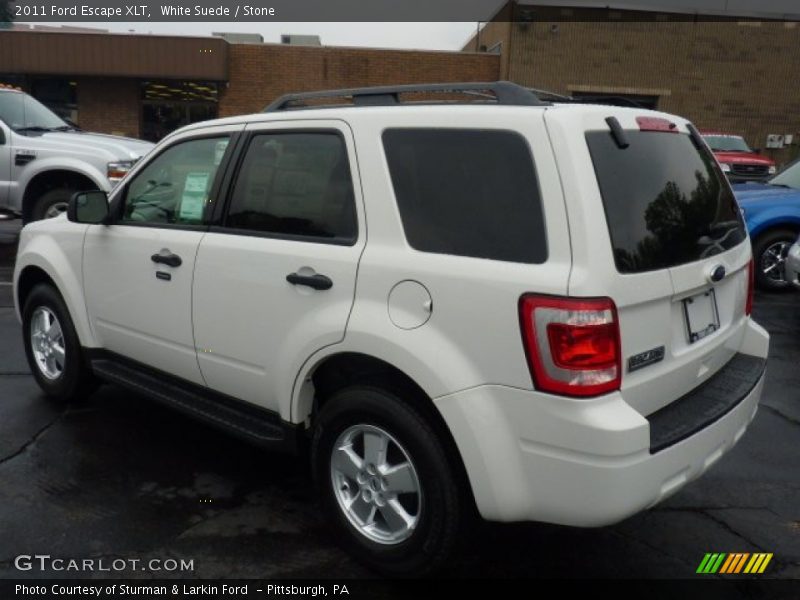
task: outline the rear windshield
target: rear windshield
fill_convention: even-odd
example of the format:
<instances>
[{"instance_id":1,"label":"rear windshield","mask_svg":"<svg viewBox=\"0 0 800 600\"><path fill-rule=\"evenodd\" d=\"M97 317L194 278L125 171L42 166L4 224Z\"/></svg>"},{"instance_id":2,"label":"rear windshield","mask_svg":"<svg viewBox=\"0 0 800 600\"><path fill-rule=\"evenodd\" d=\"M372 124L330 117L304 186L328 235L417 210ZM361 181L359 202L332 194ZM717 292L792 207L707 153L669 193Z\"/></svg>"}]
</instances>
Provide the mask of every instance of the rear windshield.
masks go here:
<instances>
[{"instance_id":1,"label":"rear windshield","mask_svg":"<svg viewBox=\"0 0 800 600\"><path fill-rule=\"evenodd\" d=\"M625 134L630 144L628 148L620 149L609 131L595 131L585 134L599 184L618 271L622 273L634 273L666 268L692 262L724 252L747 238L738 206L713 157L707 149L698 150L688 135L682 134L626 130Z\"/></svg>"}]
</instances>

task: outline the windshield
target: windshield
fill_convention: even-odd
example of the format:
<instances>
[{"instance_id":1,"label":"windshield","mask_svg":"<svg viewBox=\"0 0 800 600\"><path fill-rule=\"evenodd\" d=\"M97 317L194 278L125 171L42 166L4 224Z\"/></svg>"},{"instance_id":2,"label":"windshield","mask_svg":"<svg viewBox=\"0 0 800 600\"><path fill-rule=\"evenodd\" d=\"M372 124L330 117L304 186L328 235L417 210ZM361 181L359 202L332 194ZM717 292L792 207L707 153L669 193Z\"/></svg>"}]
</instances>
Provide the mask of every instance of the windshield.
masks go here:
<instances>
[{"instance_id":1,"label":"windshield","mask_svg":"<svg viewBox=\"0 0 800 600\"><path fill-rule=\"evenodd\" d=\"M752 151L743 138L739 136L723 135L703 135L703 138L713 151L718 152L736 152L751 153Z\"/></svg>"},{"instance_id":2,"label":"windshield","mask_svg":"<svg viewBox=\"0 0 800 600\"><path fill-rule=\"evenodd\" d=\"M800 160L796 160L769 181L769 184L785 186L797 189L800 189Z\"/></svg>"},{"instance_id":3,"label":"windshield","mask_svg":"<svg viewBox=\"0 0 800 600\"><path fill-rule=\"evenodd\" d=\"M0 119L11 128L16 131L46 131L71 127L49 109L33 98L23 93L13 92L2 92L0 96Z\"/></svg>"}]
</instances>

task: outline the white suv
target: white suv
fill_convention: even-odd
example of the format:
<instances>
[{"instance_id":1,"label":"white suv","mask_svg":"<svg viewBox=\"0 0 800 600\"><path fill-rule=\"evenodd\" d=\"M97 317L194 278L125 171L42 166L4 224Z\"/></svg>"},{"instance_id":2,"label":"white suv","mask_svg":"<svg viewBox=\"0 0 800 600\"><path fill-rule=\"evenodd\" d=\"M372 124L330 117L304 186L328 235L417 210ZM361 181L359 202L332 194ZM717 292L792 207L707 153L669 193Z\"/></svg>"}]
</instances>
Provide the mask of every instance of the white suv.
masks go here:
<instances>
[{"instance_id":1,"label":"white suv","mask_svg":"<svg viewBox=\"0 0 800 600\"><path fill-rule=\"evenodd\" d=\"M124 385L263 446L298 452L308 448L326 515L344 544L362 560L388 574L418 573L435 568L451 553L472 511L494 521L534 520L578 526L607 525L654 505L706 470L737 442L758 409L768 349L769 335L751 319L752 266L749 240L729 185L696 129L683 118L647 110L546 101L525 88L502 82L337 91L286 96L259 114L191 125L166 138L111 194L90 191L73 197L67 217L36 223L23 229L15 274L15 297L31 369L46 394L64 401L86 393L96 379ZM324 105L325 97L345 97L351 105Z\"/></svg>"}]
</instances>

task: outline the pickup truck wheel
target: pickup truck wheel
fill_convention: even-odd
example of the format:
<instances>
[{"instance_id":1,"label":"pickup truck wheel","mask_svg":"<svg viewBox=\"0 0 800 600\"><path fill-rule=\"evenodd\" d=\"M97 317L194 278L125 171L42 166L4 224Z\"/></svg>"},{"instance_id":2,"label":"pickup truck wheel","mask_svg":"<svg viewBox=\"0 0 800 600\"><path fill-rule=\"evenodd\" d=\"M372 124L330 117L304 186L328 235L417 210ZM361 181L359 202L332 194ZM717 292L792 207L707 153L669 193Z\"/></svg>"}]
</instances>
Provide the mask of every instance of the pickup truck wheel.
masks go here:
<instances>
[{"instance_id":1,"label":"pickup truck wheel","mask_svg":"<svg viewBox=\"0 0 800 600\"><path fill-rule=\"evenodd\" d=\"M61 187L50 190L42 195L36 202L31 214L31 220L34 221L57 217L67 211L68 204L71 197L75 192L75 190Z\"/></svg>"},{"instance_id":2,"label":"pickup truck wheel","mask_svg":"<svg viewBox=\"0 0 800 600\"><path fill-rule=\"evenodd\" d=\"M389 576L407 576L425 574L441 566L456 547L465 510L462 491L443 444L425 418L391 392L375 387L357 386L341 390L328 400L318 416L312 446L314 476L327 521L333 525L343 546L369 567Z\"/></svg>"},{"instance_id":3,"label":"pickup truck wheel","mask_svg":"<svg viewBox=\"0 0 800 600\"><path fill-rule=\"evenodd\" d=\"M753 245L753 249L755 268L755 281L761 289L775 291L789 288L785 273L785 262L789 249L797 238L797 233L791 230L775 230L766 233L758 238Z\"/></svg>"},{"instance_id":4,"label":"pickup truck wheel","mask_svg":"<svg viewBox=\"0 0 800 600\"><path fill-rule=\"evenodd\" d=\"M31 291L26 300L22 312L24 344L27 360L33 375L41 389L50 397L59 401L67 401L75 399L91 391L94 381L83 357L80 343L67 309L60 295L50 284L39 284Z\"/></svg>"}]
</instances>

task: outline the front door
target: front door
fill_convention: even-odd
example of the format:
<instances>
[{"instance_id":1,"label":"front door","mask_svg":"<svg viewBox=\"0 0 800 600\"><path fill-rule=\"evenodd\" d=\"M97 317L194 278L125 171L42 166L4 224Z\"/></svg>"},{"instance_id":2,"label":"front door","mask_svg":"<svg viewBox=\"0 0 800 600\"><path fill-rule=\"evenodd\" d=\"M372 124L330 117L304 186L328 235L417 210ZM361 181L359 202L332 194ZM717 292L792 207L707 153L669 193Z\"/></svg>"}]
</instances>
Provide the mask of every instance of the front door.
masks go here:
<instances>
[{"instance_id":1,"label":"front door","mask_svg":"<svg viewBox=\"0 0 800 600\"><path fill-rule=\"evenodd\" d=\"M340 121L311 121L248 125L241 162L230 192L229 203L223 226L211 228L200 244L195 271L194 294L194 327L200 367L209 388L279 412L279 400L291 394L292 383L303 362L318 349L342 341L354 296L358 261L365 242L363 216L357 208L361 203L353 141L348 127Z\"/></svg>"},{"instance_id":2,"label":"front door","mask_svg":"<svg viewBox=\"0 0 800 600\"><path fill-rule=\"evenodd\" d=\"M206 231L206 212L218 186L216 179L233 131L228 127L204 132L202 137L184 137L169 145L134 173L112 200L113 224L91 226L87 232L84 250L84 280L89 316L96 339L104 349L199 384L203 383L196 357L193 337L191 308L193 271L198 247Z\"/></svg>"}]
</instances>

